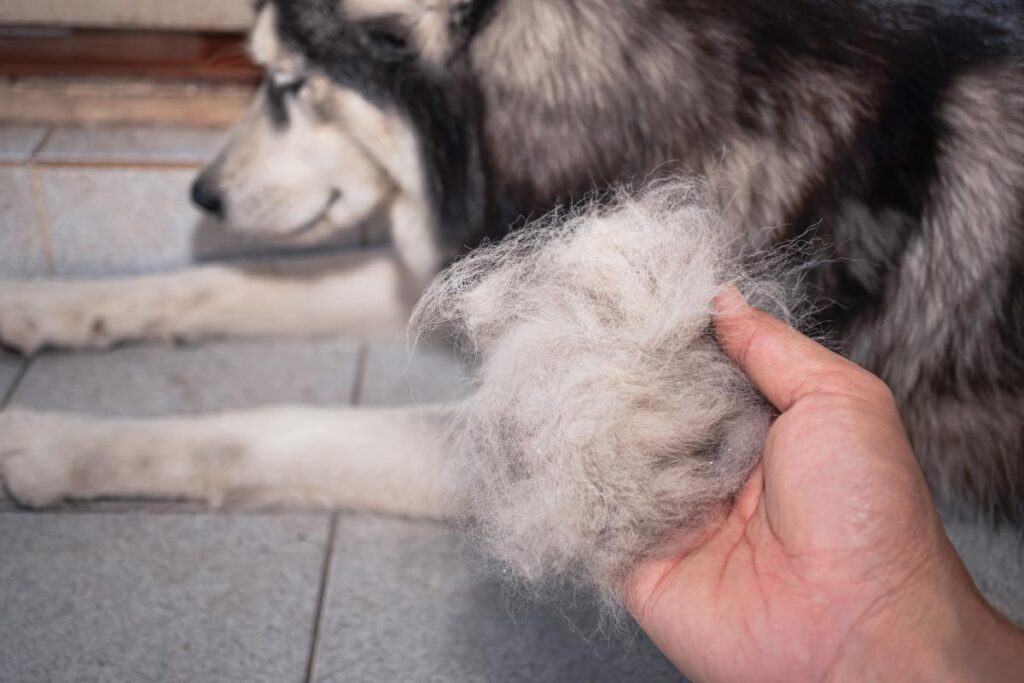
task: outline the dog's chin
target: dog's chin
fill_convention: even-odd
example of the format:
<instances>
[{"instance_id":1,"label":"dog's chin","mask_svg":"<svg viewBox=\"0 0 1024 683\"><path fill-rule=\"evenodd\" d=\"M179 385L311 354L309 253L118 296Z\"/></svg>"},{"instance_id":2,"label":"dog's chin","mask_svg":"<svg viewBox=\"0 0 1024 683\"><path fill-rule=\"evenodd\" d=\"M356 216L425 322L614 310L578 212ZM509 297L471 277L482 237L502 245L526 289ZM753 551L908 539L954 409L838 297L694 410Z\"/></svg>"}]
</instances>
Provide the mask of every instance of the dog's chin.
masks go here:
<instances>
[{"instance_id":1,"label":"dog's chin","mask_svg":"<svg viewBox=\"0 0 1024 683\"><path fill-rule=\"evenodd\" d=\"M289 233L276 236L273 241L281 244L303 246L315 245L324 242L340 233L352 230L356 226L346 225L340 225L330 219L330 215L323 215L313 222Z\"/></svg>"},{"instance_id":2,"label":"dog's chin","mask_svg":"<svg viewBox=\"0 0 1024 683\"><path fill-rule=\"evenodd\" d=\"M315 244L352 227L347 225L340 225L331 218L331 211L338 199L337 193L332 193L321 209L306 220L285 222L271 221L228 216L228 220L219 224L226 231L244 239L283 245L296 245L301 246Z\"/></svg>"},{"instance_id":3,"label":"dog's chin","mask_svg":"<svg viewBox=\"0 0 1024 683\"><path fill-rule=\"evenodd\" d=\"M282 241L290 243L309 243L325 236L331 232L331 228L336 228L330 219L331 211L340 197L340 193L332 190L322 209L311 218L280 233L276 237Z\"/></svg>"}]
</instances>

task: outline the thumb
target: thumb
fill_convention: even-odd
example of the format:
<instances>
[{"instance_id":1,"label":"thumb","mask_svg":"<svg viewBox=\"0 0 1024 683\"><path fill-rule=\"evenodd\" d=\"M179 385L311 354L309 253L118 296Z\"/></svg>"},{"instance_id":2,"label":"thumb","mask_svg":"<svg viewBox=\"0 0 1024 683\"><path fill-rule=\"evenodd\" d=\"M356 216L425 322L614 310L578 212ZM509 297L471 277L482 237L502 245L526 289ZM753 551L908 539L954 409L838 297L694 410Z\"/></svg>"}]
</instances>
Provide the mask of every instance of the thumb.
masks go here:
<instances>
[{"instance_id":1,"label":"thumb","mask_svg":"<svg viewBox=\"0 0 1024 683\"><path fill-rule=\"evenodd\" d=\"M810 394L822 392L859 393L887 390L875 376L850 361L820 345L783 322L749 305L735 287L729 287L715 299L716 318L715 323L716 333L723 350L749 377L766 398L781 412L788 410L797 401Z\"/></svg>"}]
</instances>

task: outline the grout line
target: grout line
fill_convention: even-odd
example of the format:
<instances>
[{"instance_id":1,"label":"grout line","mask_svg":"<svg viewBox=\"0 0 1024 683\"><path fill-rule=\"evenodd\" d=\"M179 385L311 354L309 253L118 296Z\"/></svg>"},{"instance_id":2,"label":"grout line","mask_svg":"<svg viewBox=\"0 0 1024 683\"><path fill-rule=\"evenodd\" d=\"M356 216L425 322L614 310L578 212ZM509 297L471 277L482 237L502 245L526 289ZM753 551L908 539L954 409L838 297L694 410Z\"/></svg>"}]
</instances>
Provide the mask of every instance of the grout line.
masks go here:
<instances>
[{"instance_id":1,"label":"grout line","mask_svg":"<svg viewBox=\"0 0 1024 683\"><path fill-rule=\"evenodd\" d=\"M8 389L0 399L0 410L6 409L28 372L34 361L31 359L24 359L13 381Z\"/></svg>"},{"instance_id":2,"label":"grout line","mask_svg":"<svg viewBox=\"0 0 1024 683\"><path fill-rule=\"evenodd\" d=\"M325 611L325 603L328 585L332 568L334 549L334 544L338 525L339 513L336 509L331 515L329 524L328 535L318 594L304 683L313 683L316 659ZM350 405L355 406L359 404L362 398L363 386L367 363L368 347L367 343L360 343L357 353L355 373L350 398Z\"/></svg>"},{"instance_id":3,"label":"grout line","mask_svg":"<svg viewBox=\"0 0 1024 683\"><path fill-rule=\"evenodd\" d=\"M363 398L363 392L365 383L367 367L367 360L369 349L367 343L361 343L357 352L356 363L356 368L350 398L350 406L359 406Z\"/></svg>"},{"instance_id":4,"label":"grout line","mask_svg":"<svg viewBox=\"0 0 1024 683\"><path fill-rule=\"evenodd\" d=\"M32 189L35 204L36 222L37 231L41 240L50 277L56 276L55 258L42 186L42 180L36 163L32 161L29 165Z\"/></svg>"},{"instance_id":5,"label":"grout line","mask_svg":"<svg viewBox=\"0 0 1024 683\"><path fill-rule=\"evenodd\" d=\"M322 567L310 644L304 681L306 683L312 683L314 674L316 655L318 651L319 640L322 630L322 624L325 614L325 600L332 567L335 537L337 532L339 514L336 510L330 517L324 559Z\"/></svg>"},{"instance_id":6,"label":"grout line","mask_svg":"<svg viewBox=\"0 0 1024 683\"><path fill-rule=\"evenodd\" d=\"M49 141L54 132L55 127L51 126L48 126L44 134L39 141L34 147L30 153L29 157L29 161L36 161L37 156Z\"/></svg>"}]
</instances>

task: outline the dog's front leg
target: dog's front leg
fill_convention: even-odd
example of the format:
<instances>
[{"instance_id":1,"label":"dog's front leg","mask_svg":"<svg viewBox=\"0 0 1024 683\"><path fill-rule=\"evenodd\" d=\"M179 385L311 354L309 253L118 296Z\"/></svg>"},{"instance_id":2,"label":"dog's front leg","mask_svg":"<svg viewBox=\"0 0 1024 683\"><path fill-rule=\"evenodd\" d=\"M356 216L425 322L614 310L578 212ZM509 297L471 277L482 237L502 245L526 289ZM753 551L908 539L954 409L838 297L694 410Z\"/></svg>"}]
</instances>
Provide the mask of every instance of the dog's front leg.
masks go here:
<instances>
[{"instance_id":1,"label":"dog's front leg","mask_svg":"<svg viewBox=\"0 0 1024 683\"><path fill-rule=\"evenodd\" d=\"M369 510L421 517L444 518L455 503L441 443L444 416L441 408L389 409L336 409L280 407L202 417L139 420L86 418L15 410L0 414L0 471L13 498L29 506L46 506L67 498L80 500L113 497L177 498L203 500L212 504L329 506Z\"/></svg>"},{"instance_id":2,"label":"dog's front leg","mask_svg":"<svg viewBox=\"0 0 1024 683\"><path fill-rule=\"evenodd\" d=\"M339 257L259 266L212 265L172 274L108 281L0 282L0 343L30 355L43 347L100 348L127 341L156 340L190 340L212 337L347 335L361 337L389 335L403 329L418 292L400 263L389 251L369 251Z\"/></svg>"}]
</instances>

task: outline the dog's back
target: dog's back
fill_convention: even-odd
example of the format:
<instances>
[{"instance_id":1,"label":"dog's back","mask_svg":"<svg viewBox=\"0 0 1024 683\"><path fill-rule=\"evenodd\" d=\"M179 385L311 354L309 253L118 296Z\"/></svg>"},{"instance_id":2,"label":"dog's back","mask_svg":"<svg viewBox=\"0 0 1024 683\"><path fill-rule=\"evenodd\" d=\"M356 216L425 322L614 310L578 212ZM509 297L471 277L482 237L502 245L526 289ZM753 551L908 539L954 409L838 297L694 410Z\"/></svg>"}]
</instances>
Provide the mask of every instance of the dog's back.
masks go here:
<instances>
[{"instance_id":1,"label":"dog's back","mask_svg":"<svg viewBox=\"0 0 1024 683\"><path fill-rule=\"evenodd\" d=\"M499 120L487 127L499 172L515 191L541 192L540 206L580 195L581 183L637 176L673 161L711 176L728 216L745 227L755 248L800 236L826 246L815 266L803 271L806 287L819 306L818 322L855 359L883 376L895 392L923 465L937 489L969 495L986 508L1015 512L1024 498L1024 184L1024 61L1019 43L1003 29L977 19L943 15L912 4L877 14L853 3L685 0L681 2L561 3L564 36L550 26L559 12L536 2L506 3L507 23L476 44L482 86ZM506 31L528 13L546 14L547 26L522 30L540 33L528 54L514 58L499 46L518 41ZM550 60L539 64L536 43L552 40ZM523 93L542 84L550 100ZM524 68L533 80L520 85Z\"/></svg>"}]
</instances>

